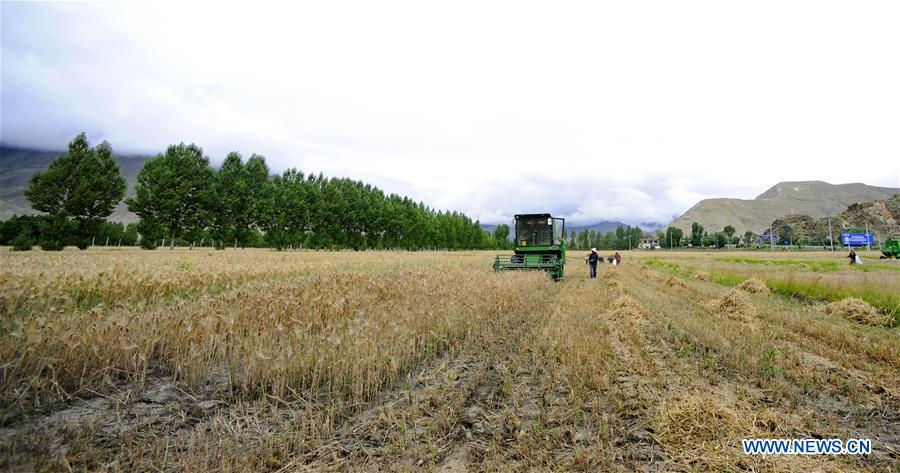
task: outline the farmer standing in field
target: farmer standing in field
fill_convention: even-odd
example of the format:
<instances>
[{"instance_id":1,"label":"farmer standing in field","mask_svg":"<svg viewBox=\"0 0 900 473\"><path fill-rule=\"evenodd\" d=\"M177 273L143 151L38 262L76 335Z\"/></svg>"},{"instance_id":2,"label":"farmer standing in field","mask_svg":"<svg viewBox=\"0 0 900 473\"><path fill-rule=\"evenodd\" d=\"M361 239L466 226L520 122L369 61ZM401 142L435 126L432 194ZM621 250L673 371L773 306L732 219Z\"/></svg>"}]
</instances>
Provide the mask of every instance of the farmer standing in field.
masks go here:
<instances>
[{"instance_id":1,"label":"farmer standing in field","mask_svg":"<svg viewBox=\"0 0 900 473\"><path fill-rule=\"evenodd\" d=\"M615 262L615 266L619 266L621 263L621 257L619 253L617 252L615 252L614 257Z\"/></svg>"},{"instance_id":2,"label":"farmer standing in field","mask_svg":"<svg viewBox=\"0 0 900 473\"><path fill-rule=\"evenodd\" d=\"M589 265L590 269L590 278L592 279L596 278L597 268L597 264L600 257L597 252L596 248L592 248L591 253L587 256L586 261Z\"/></svg>"}]
</instances>

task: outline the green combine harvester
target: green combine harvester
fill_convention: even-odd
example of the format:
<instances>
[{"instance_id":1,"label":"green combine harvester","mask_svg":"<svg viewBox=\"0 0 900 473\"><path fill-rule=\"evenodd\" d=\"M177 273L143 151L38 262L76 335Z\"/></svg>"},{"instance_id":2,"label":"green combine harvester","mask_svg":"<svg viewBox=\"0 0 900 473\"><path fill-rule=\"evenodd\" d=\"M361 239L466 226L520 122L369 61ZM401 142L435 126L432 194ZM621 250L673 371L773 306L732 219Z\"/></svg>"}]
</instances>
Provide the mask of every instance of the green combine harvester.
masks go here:
<instances>
[{"instance_id":1,"label":"green combine harvester","mask_svg":"<svg viewBox=\"0 0 900 473\"><path fill-rule=\"evenodd\" d=\"M881 250L883 255L879 258L884 259L888 259L895 258L900 259L900 238L890 238L885 241L883 245Z\"/></svg>"},{"instance_id":2,"label":"green combine harvester","mask_svg":"<svg viewBox=\"0 0 900 473\"><path fill-rule=\"evenodd\" d=\"M561 218L555 218L548 214L521 214L515 216L515 242L514 255L496 255L492 269L496 271L523 270L539 270L547 272L555 281L563 279L566 259L565 220Z\"/></svg>"}]
</instances>

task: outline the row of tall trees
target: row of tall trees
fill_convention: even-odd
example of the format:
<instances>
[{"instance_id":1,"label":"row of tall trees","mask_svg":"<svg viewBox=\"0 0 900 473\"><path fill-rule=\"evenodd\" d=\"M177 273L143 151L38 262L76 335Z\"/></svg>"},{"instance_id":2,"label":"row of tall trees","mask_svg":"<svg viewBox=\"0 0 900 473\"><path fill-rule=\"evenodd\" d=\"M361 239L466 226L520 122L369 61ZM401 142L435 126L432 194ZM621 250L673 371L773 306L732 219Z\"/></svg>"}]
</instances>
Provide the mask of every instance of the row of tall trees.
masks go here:
<instances>
[{"instance_id":1,"label":"row of tall trees","mask_svg":"<svg viewBox=\"0 0 900 473\"><path fill-rule=\"evenodd\" d=\"M165 152L147 161L137 177L134 196L125 199L126 207L140 218L136 226L119 228L105 220L125 195L125 184L108 142L91 149L83 132L70 143L68 153L57 158L46 171L35 174L26 193L34 208L46 214L28 221L27 230L22 221L16 220L16 228L8 230L37 240L44 249L53 250L72 243L84 248L100 236L102 241L123 239L132 244L131 235L145 248L152 249L167 241L172 248L177 243L223 247L268 246L277 248L430 249L450 249L503 248L508 246L509 226L502 225L493 234L482 230L479 223L460 213L437 211L403 196L386 194L375 186L345 178L327 178L322 175L307 175L293 168L272 177L263 156L253 154L245 161L239 153L231 152L218 169L214 169L200 147L193 144L170 145Z\"/></svg>"},{"instance_id":2,"label":"row of tall trees","mask_svg":"<svg viewBox=\"0 0 900 473\"><path fill-rule=\"evenodd\" d=\"M621 250L637 248L644 233L639 227L626 226L618 226L615 230L603 233L588 229L584 229L579 232L572 230L570 236L568 244L571 249L578 250L587 250L591 248L614 250Z\"/></svg>"},{"instance_id":3,"label":"row of tall trees","mask_svg":"<svg viewBox=\"0 0 900 473\"><path fill-rule=\"evenodd\" d=\"M613 231L605 233L596 232L592 230L572 231L570 235L569 247L576 250L584 250L592 248L611 250L621 250L638 248L641 239L653 236L657 238L662 248L678 248L687 246L698 247L713 247L722 248L729 244L735 244L752 241L756 236L751 232L747 232L742 241L740 236L735 235L736 229L730 225L725 226L721 232L708 233L701 224L693 222L690 235L685 235L680 228L669 226L664 230L660 229L654 234L649 234L643 231L639 227L619 226Z\"/></svg>"},{"instance_id":4,"label":"row of tall trees","mask_svg":"<svg viewBox=\"0 0 900 473\"><path fill-rule=\"evenodd\" d=\"M746 247L752 245L755 241L756 236L752 231L747 231L742 237L736 234L736 229L731 225L725 225L721 231L710 233L705 230L702 224L693 221L691 227L691 231L690 235L685 235L683 231L677 227L669 226L665 230L658 233L661 248L677 248L687 246L702 248L723 248L729 245L736 245L740 244Z\"/></svg>"},{"instance_id":5,"label":"row of tall trees","mask_svg":"<svg viewBox=\"0 0 900 473\"><path fill-rule=\"evenodd\" d=\"M659 230L654 234L662 248L679 248L689 246L699 248L723 248L729 245L741 245L748 247L756 244L757 236L753 231L747 231L742 236L736 233L736 229L731 225L727 225L720 231L709 233L700 223L692 222L690 235L686 235L682 229L672 226ZM625 225L604 234L590 230L572 231L569 242L570 249L584 250L594 247L599 249L618 250L637 248L641 238L652 236L637 227L632 227Z\"/></svg>"},{"instance_id":6,"label":"row of tall trees","mask_svg":"<svg viewBox=\"0 0 900 473\"><path fill-rule=\"evenodd\" d=\"M374 186L346 178L328 178L291 169L271 178L264 157L254 154L245 163L239 153L230 153L218 170L214 171L198 146L180 144L170 146L166 152L147 162L138 176L134 197L125 200L129 209L140 218L139 231L148 237L144 246L152 247L159 238L167 238L173 246L178 237L197 243L209 236L217 247L244 246L258 234L264 235L264 241L276 248L350 248L455 249L494 248L492 235L481 229L479 222L455 212L438 212L408 198L386 193Z\"/></svg>"}]
</instances>

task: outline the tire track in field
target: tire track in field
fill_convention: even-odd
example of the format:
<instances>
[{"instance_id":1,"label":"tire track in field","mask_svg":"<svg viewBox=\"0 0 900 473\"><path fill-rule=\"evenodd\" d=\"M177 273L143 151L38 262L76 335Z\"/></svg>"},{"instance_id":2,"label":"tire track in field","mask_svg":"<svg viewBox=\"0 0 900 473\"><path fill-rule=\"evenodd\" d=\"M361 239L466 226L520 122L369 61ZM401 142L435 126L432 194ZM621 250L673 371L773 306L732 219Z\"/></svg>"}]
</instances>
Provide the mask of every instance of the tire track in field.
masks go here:
<instances>
[{"instance_id":1,"label":"tire track in field","mask_svg":"<svg viewBox=\"0 0 900 473\"><path fill-rule=\"evenodd\" d=\"M468 471L479 456L478 452L488 449L492 432L506 427L498 414L498 408L511 393L500 386L510 376L510 359L519 348L520 342L539 326L540 314L518 319L496 334L484 334L481 343L445 354L437 361L410 373L406 381L383 395L367 409L349 419L338 427L331 439L315 449L298 457L279 471L359 470L364 471L409 470Z\"/></svg>"}]
</instances>

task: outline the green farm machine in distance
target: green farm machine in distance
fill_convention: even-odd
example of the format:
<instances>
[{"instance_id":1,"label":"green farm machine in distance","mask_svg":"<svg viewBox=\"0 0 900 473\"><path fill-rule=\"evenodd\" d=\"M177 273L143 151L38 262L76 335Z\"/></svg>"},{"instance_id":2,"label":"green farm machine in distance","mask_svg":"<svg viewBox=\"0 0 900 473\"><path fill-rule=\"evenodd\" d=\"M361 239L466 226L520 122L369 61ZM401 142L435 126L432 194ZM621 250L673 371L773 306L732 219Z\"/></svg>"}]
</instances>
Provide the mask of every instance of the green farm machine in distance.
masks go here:
<instances>
[{"instance_id":1,"label":"green farm machine in distance","mask_svg":"<svg viewBox=\"0 0 900 473\"><path fill-rule=\"evenodd\" d=\"M888 259L895 258L900 259L900 238L890 238L885 241L881 249L882 253L881 259Z\"/></svg>"},{"instance_id":2,"label":"green farm machine in distance","mask_svg":"<svg viewBox=\"0 0 900 473\"><path fill-rule=\"evenodd\" d=\"M546 214L525 214L515 215L515 246L513 255L496 255L492 269L496 271L521 270L538 270L547 272L551 278L558 281L563 278L566 258L565 220Z\"/></svg>"}]
</instances>

